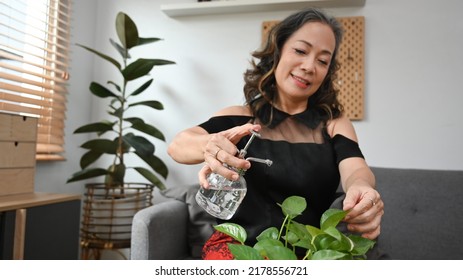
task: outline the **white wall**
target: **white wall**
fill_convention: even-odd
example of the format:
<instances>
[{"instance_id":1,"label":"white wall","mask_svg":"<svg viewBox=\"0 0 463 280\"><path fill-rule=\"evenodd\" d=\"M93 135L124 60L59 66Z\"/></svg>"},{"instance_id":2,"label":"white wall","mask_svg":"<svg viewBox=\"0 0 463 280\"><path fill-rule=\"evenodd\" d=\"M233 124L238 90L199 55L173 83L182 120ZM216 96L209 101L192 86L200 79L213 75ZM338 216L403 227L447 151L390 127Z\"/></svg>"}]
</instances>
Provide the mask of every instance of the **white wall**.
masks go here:
<instances>
[{"instance_id":1,"label":"white wall","mask_svg":"<svg viewBox=\"0 0 463 280\"><path fill-rule=\"evenodd\" d=\"M442 169L463 170L463 151L460 144L463 137L462 113L460 109L463 99L459 74L463 74L463 56L460 52L463 44L463 2L458 0L367 0L365 7L334 9L326 10L336 16L364 16L366 21L366 86L365 93L366 119L354 123L358 133L362 149L370 165L388 167ZM151 89L155 97L164 104L166 110L143 116L165 133L168 142L181 130L202 122L221 107L242 103L242 74L248 65L251 52L260 45L261 21L282 19L291 11L170 18L160 11L160 4L190 2L195 0L80 0L74 2L74 14L73 41L91 46L108 53L115 54L108 42L109 37L116 38L113 25L116 13L123 10L138 24L140 36L164 38L161 42L139 50L138 55L174 60L176 65L159 67L152 72L155 81ZM84 141L84 137L71 134L74 129L86 122L99 120L99 101L89 97L88 85L92 79L105 83L112 70L99 60L93 65L93 56L77 47L73 51L66 139L67 161L55 163L38 163L35 189L56 192L74 192L81 189L83 183L65 184L66 179L78 169L78 162L83 151L77 147ZM167 183L171 185L196 182L196 172L200 166L186 166L175 163L166 153L167 143L155 142L157 153L168 165L170 173Z\"/></svg>"}]
</instances>

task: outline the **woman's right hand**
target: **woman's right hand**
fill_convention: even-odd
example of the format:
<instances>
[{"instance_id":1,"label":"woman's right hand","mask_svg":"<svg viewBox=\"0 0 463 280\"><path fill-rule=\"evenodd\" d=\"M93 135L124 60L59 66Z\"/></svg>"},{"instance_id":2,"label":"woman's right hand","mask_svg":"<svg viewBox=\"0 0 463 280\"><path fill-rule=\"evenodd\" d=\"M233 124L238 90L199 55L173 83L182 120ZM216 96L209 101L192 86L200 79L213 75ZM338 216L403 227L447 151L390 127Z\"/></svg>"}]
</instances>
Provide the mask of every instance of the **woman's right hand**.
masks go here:
<instances>
[{"instance_id":1,"label":"woman's right hand","mask_svg":"<svg viewBox=\"0 0 463 280\"><path fill-rule=\"evenodd\" d=\"M245 124L211 135L211 136L204 149L204 160L205 164L201 169L198 174L200 185L205 188L209 187L206 177L209 174L213 172L221 175L230 180L234 180L235 181L239 179L238 173L224 166L224 164L239 169L249 169L251 164L247 161L238 157L239 151L236 146L240 139L245 136L251 134L250 130L258 131L261 129L261 125L249 124Z\"/></svg>"}]
</instances>

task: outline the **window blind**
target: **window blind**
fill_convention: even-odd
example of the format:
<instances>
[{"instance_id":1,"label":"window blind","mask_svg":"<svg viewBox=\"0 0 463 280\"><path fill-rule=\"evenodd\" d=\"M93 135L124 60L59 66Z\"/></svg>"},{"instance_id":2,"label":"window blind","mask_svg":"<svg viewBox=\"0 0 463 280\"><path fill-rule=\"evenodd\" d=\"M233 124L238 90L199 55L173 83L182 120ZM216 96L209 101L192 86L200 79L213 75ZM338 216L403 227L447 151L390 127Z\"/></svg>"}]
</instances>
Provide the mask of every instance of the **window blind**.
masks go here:
<instances>
[{"instance_id":1,"label":"window blind","mask_svg":"<svg viewBox=\"0 0 463 280\"><path fill-rule=\"evenodd\" d=\"M64 160L64 129L66 114L67 89L70 42L70 28L71 0L0 0L0 111L38 118L37 155L36 160Z\"/></svg>"}]
</instances>

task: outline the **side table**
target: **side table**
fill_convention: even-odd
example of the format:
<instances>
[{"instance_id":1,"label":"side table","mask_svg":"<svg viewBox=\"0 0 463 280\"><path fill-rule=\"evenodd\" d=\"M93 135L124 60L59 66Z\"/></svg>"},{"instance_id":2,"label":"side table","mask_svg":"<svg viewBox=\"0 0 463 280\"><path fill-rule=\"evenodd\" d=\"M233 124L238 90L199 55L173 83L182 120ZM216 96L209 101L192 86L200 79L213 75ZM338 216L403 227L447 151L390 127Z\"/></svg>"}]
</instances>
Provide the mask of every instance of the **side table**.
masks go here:
<instances>
[{"instance_id":1,"label":"side table","mask_svg":"<svg viewBox=\"0 0 463 280\"><path fill-rule=\"evenodd\" d=\"M29 245L26 239L26 234L28 230L27 224L32 225L32 228L36 228L35 232L31 233L31 239L34 239L34 235L51 229L43 228L50 225L50 223L42 223L39 221L40 225L34 225L34 221L43 218L50 220L55 220L57 230L60 226L59 216L63 222L72 218L72 224L75 225L77 230L76 235L77 237L75 245L78 249L79 221L81 200L81 196L76 194L40 193L32 192L26 193L0 196L0 213L9 213L14 212L15 216L13 224L13 248L12 259L25 259L25 249ZM69 213L57 213L56 209L63 209L61 208L53 208L47 212L39 211L49 206L59 206L63 203L71 202L71 206L66 208L71 209ZM31 216L31 221L27 221L26 217ZM34 242L30 242L31 246L34 246ZM42 252L35 252L36 256ZM58 258L56 254L51 258ZM34 212L38 213L34 216ZM60 233L58 229L58 235ZM35 242L36 244L41 242Z\"/></svg>"}]
</instances>

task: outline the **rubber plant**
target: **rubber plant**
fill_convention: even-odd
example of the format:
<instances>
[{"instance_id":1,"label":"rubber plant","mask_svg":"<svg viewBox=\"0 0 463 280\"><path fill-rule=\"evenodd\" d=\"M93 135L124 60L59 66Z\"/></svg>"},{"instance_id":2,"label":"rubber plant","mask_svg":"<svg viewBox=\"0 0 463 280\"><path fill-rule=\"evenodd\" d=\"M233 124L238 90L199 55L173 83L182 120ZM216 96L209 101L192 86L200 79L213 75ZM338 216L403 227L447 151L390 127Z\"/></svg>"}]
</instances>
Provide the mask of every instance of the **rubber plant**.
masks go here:
<instances>
[{"instance_id":1,"label":"rubber plant","mask_svg":"<svg viewBox=\"0 0 463 280\"><path fill-rule=\"evenodd\" d=\"M163 59L143 58L133 59L129 53L133 48L159 41L159 38L146 38L140 37L135 23L126 13L118 12L115 25L119 43L110 38L111 45L116 49L121 59L117 59L81 44L76 44L114 66L115 71L119 73L121 78L117 81L110 80L104 85L97 82L91 82L89 90L92 94L99 98L108 99L107 119L81 126L74 131L75 134L84 133L96 134L96 138L89 140L80 146L87 150L80 159L81 170L73 174L67 181L68 183L81 180L103 176L105 185L110 186L124 185L126 172L130 168L134 169L151 183L161 189L166 188L160 179L159 175L166 179L168 174L168 169L164 162L154 154L155 150L155 145L144 136L147 135L165 141L163 133L139 117L128 117L128 112L142 106L157 110L163 110L163 104L150 98L140 101L140 96L146 93L154 79L148 77L154 66L173 64L175 62ZM149 168L138 166L127 166L125 156L130 153L138 156ZM91 167L103 156L113 157L107 168ZM142 85L129 92L129 85L133 82Z\"/></svg>"},{"instance_id":2,"label":"rubber plant","mask_svg":"<svg viewBox=\"0 0 463 280\"><path fill-rule=\"evenodd\" d=\"M234 238L238 244L229 242L228 246L235 259L240 260L297 260L298 257L295 252L297 247L303 248L305 254L302 259L307 260L366 259L366 253L374 246L375 242L357 235L350 234L346 235L336 228L348 212L338 209L329 209L323 213L320 223L320 228L309 225L304 225L293 220L302 213L306 208L306 201L303 197L295 196L291 196L284 200L282 204L279 204L285 217L280 229L275 227L271 227L265 230L257 237L257 241L252 247L245 244L247 234L243 227L234 223L225 223L214 226L216 229Z\"/></svg>"}]
</instances>

